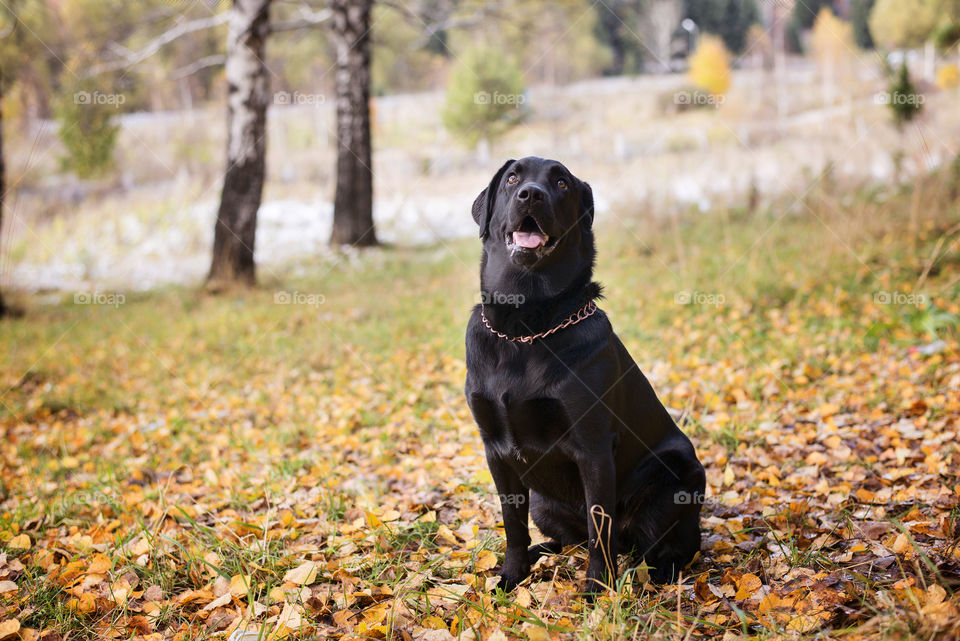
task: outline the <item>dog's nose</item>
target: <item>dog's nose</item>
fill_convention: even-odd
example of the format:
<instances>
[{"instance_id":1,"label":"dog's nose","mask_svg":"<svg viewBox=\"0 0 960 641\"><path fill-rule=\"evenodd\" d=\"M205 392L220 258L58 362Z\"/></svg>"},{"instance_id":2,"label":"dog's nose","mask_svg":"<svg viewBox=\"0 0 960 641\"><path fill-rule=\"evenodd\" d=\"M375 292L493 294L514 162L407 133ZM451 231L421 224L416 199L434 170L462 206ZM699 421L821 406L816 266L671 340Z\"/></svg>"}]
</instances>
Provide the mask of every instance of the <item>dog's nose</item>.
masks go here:
<instances>
[{"instance_id":1,"label":"dog's nose","mask_svg":"<svg viewBox=\"0 0 960 641\"><path fill-rule=\"evenodd\" d=\"M544 190L535 184L528 184L521 187L516 196L519 201L525 203L536 203L543 202L546 198L546 194Z\"/></svg>"}]
</instances>

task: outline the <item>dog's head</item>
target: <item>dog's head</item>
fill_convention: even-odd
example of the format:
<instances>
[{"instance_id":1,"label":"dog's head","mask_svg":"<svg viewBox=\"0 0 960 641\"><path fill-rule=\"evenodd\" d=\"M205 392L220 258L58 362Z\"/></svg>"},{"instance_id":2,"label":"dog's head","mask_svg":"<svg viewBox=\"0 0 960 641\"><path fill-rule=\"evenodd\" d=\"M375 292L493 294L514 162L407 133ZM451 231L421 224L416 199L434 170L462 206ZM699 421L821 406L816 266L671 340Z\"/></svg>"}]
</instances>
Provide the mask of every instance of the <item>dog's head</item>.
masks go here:
<instances>
[{"instance_id":1,"label":"dog's head","mask_svg":"<svg viewBox=\"0 0 960 641\"><path fill-rule=\"evenodd\" d=\"M540 270L548 267L572 252L582 249L586 240L592 253L593 196L590 186L577 178L560 162L534 157L527 157L517 160L509 160L497 172L490 183L474 201L472 211L487 253L502 254L513 264L528 270Z\"/></svg>"}]
</instances>

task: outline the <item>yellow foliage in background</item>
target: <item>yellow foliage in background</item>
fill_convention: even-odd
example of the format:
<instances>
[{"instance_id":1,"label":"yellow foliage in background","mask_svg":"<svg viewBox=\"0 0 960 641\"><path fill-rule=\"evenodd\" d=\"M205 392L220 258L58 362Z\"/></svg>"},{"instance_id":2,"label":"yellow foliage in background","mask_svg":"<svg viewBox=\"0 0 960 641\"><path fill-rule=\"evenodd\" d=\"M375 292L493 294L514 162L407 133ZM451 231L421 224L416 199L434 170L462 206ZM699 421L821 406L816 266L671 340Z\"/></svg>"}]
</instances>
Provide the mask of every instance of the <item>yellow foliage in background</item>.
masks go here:
<instances>
[{"instance_id":1,"label":"yellow foliage in background","mask_svg":"<svg viewBox=\"0 0 960 641\"><path fill-rule=\"evenodd\" d=\"M821 66L833 64L852 55L856 51L852 25L836 16L829 8L823 8L818 15L812 30L811 42L814 55Z\"/></svg>"},{"instance_id":2,"label":"yellow foliage in background","mask_svg":"<svg viewBox=\"0 0 960 641\"><path fill-rule=\"evenodd\" d=\"M877 0L869 19L870 30L877 43L886 47L905 48L920 46L929 38L941 17L944 7L939 0Z\"/></svg>"},{"instance_id":3,"label":"yellow foliage in background","mask_svg":"<svg viewBox=\"0 0 960 641\"><path fill-rule=\"evenodd\" d=\"M955 64L948 64L938 68L936 76L936 83L939 88L943 90L948 90L955 89L960 83L960 68Z\"/></svg>"},{"instance_id":4,"label":"yellow foliage in background","mask_svg":"<svg viewBox=\"0 0 960 641\"><path fill-rule=\"evenodd\" d=\"M729 54L721 38L713 35L705 35L701 38L696 50L690 59L689 78L693 84L715 95L724 95L729 88L731 80L730 71Z\"/></svg>"}]
</instances>

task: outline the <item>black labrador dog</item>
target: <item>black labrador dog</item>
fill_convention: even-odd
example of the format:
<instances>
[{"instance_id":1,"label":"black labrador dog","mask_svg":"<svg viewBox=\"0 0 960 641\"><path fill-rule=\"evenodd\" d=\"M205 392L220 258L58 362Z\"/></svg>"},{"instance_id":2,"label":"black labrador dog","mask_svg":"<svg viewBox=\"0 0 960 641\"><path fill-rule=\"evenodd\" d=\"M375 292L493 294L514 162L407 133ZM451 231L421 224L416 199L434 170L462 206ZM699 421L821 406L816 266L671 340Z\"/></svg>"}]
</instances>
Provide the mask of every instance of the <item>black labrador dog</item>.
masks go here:
<instances>
[{"instance_id":1,"label":"black labrador dog","mask_svg":"<svg viewBox=\"0 0 960 641\"><path fill-rule=\"evenodd\" d=\"M529 157L506 162L476 199L471 209L483 242L481 265L482 304L475 306L466 331L467 377L464 391L483 440L488 465L499 493L507 541L499 586L508 591L525 579L541 554L559 552L564 546L588 543L587 592L591 594L614 582L619 551L647 561L653 582L670 582L693 557L700 547L699 515L706 477L690 440L680 431L596 304L602 288L591 279L595 260L592 190L557 161ZM549 542L529 548L528 513Z\"/></svg>"}]
</instances>

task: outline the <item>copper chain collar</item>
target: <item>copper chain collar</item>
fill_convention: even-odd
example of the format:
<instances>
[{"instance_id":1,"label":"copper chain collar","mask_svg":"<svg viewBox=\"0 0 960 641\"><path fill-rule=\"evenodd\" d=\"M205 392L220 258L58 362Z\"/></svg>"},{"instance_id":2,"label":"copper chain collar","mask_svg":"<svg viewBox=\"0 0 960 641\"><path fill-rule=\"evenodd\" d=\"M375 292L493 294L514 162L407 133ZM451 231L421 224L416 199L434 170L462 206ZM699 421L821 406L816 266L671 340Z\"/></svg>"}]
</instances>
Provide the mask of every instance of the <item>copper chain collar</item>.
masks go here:
<instances>
[{"instance_id":1,"label":"copper chain collar","mask_svg":"<svg viewBox=\"0 0 960 641\"><path fill-rule=\"evenodd\" d=\"M593 315L598 309L594 301L588 303L558 325L546 331L534 335L520 336L510 336L494 329L486 317L482 305L481 308L481 318L485 326L494 334L500 338L512 342L518 342L530 344L535 340L547 337L554 333L580 322Z\"/></svg>"}]
</instances>

